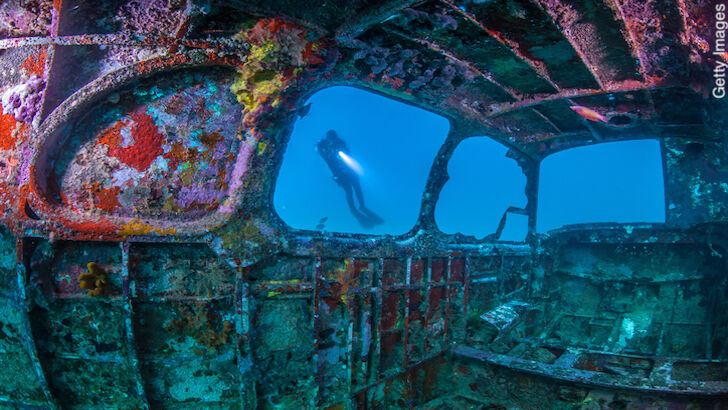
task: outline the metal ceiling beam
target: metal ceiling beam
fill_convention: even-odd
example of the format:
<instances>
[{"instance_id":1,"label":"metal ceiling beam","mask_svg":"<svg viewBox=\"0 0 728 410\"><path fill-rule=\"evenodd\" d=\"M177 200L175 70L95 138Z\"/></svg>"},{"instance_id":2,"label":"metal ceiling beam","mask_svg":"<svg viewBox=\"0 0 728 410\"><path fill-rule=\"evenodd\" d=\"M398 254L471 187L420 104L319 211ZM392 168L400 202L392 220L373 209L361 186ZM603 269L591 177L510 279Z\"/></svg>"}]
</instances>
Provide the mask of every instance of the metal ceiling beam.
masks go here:
<instances>
[{"instance_id":1,"label":"metal ceiling beam","mask_svg":"<svg viewBox=\"0 0 728 410\"><path fill-rule=\"evenodd\" d=\"M555 6L551 0L531 0L532 3L541 9L544 14L550 17L555 26L559 28L566 40L571 44L572 48L576 51L583 63L587 68L601 88L605 88L606 79L600 73L597 62L593 61L585 52L591 45L586 41L571 31L569 27L561 20L558 13L554 10Z\"/></svg>"},{"instance_id":2,"label":"metal ceiling beam","mask_svg":"<svg viewBox=\"0 0 728 410\"><path fill-rule=\"evenodd\" d=\"M359 13L354 17L346 21L335 30L334 36L337 41L343 41L353 39L377 24L403 9L410 7L423 2L422 0L395 0L393 1L385 1L367 11L363 11Z\"/></svg>"},{"instance_id":3,"label":"metal ceiling beam","mask_svg":"<svg viewBox=\"0 0 728 410\"><path fill-rule=\"evenodd\" d=\"M615 12L617 17L624 23L625 29L625 37L631 49L632 54L639 62L639 69L641 74L645 77L646 57L643 49L641 49L633 31L630 27L628 20L625 15L619 0L604 0Z\"/></svg>"},{"instance_id":4,"label":"metal ceiling beam","mask_svg":"<svg viewBox=\"0 0 728 410\"><path fill-rule=\"evenodd\" d=\"M504 85L495 80L490 73L484 72L473 66L472 63L458 58L438 44L429 40L410 36L395 30L386 29L387 32L416 43L433 51L452 62L465 67L480 76L484 78L516 100L521 100L522 98L521 93L515 89Z\"/></svg>"},{"instance_id":5,"label":"metal ceiling beam","mask_svg":"<svg viewBox=\"0 0 728 410\"><path fill-rule=\"evenodd\" d=\"M680 58L681 45L687 37L686 16L685 5L677 0L667 0L644 3L633 0L603 0L614 12L616 18L624 24L624 37L631 49L633 57L639 61L639 70L644 79L650 83L657 84L664 83L666 79L675 76L679 76L681 64L673 64L677 61L687 62L687 58ZM679 26L679 32L675 31L676 22ZM666 65L664 61L674 62ZM675 20L679 14L679 21Z\"/></svg>"},{"instance_id":6,"label":"metal ceiling beam","mask_svg":"<svg viewBox=\"0 0 728 410\"><path fill-rule=\"evenodd\" d=\"M527 57L519 49L520 44L516 41L491 30L482 23L474 16L458 7L449 0L439 0L444 4L460 15L466 20L478 27L507 48L512 53L538 73L540 77L551 85L556 91L561 91L561 87L552 80L550 75L546 69L545 64Z\"/></svg>"},{"instance_id":7,"label":"metal ceiling beam","mask_svg":"<svg viewBox=\"0 0 728 410\"><path fill-rule=\"evenodd\" d=\"M622 93L649 90L650 86L644 83L639 83L639 85L630 87L617 87L598 90L589 89L573 90L565 90L557 94L527 99L511 103L506 103L492 104L489 108L492 110L488 116L492 117L500 115L516 109L520 109L526 107L539 105L548 102L557 100L582 97L608 94L613 93ZM673 88L672 86L658 87L659 88Z\"/></svg>"}]
</instances>

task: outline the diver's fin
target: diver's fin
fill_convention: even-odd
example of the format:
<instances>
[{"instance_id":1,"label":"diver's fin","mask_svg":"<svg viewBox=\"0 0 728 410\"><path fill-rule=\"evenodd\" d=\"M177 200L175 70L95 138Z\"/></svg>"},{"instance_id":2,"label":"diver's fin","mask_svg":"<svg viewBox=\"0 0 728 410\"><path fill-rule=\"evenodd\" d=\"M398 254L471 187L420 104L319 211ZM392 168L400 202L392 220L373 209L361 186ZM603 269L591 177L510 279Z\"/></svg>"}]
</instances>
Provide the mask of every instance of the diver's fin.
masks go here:
<instances>
[{"instance_id":1,"label":"diver's fin","mask_svg":"<svg viewBox=\"0 0 728 410\"><path fill-rule=\"evenodd\" d=\"M365 214L369 222L373 226L379 225L383 223L384 221L383 219L376 214L369 210L370 209L363 208L362 212Z\"/></svg>"}]
</instances>

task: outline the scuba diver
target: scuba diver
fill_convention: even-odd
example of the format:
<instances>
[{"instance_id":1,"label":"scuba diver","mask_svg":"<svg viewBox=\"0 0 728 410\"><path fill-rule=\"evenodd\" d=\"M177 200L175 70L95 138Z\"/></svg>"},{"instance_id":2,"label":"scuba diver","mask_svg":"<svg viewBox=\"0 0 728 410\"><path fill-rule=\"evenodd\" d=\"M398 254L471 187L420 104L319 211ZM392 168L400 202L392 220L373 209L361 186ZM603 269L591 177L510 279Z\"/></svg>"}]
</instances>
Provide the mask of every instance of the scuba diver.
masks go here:
<instances>
[{"instance_id":1,"label":"scuba diver","mask_svg":"<svg viewBox=\"0 0 728 410\"><path fill-rule=\"evenodd\" d=\"M333 174L333 179L344 189L346 196L346 200L351 212L363 227L368 229L383 222L382 218L375 214L366 207L360 182L359 177L351 165L347 164L347 158L350 162L349 150L346 144L337 134L335 130L329 130L324 138L317 143L317 150L326 163ZM355 193L359 204L358 209L354 203L354 195Z\"/></svg>"}]
</instances>

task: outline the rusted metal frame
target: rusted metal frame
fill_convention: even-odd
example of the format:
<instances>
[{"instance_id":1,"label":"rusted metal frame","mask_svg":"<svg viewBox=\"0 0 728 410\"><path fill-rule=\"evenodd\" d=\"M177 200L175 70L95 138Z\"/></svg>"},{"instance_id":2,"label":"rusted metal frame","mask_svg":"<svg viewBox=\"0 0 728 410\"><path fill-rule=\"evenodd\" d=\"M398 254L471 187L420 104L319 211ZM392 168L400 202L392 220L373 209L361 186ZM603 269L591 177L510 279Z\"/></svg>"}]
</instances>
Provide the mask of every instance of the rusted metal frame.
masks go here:
<instances>
[{"instance_id":1,"label":"rusted metal frame","mask_svg":"<svg viewBox=\"0 0 728 410\"><path fill-rule=\"evenodd\" d=\"M125 341L128 349L127 353L128 365L133 371L133 375L136 391L143 409L149 409L149 405L141 372L141 367L138 359L137 348L135 341L135 334L133 324L133 317L134 313L133 304L133 300L136 296L136 284L134 279L130 273L130 265L129 260L130 244L127 242L120 242L121 262L122 296L122 307L124 318Z\"/></svg>"},{"instance_id":2,"label":"rusted metal frame","mask_svg":"<svg viewBox=\"0 0 728 410\"><path fill-rule=\"evenodd\" d=\"M421 360L420 360L415 363L409 364L407 368L399 372L377 380L373 382L361 387L357 389L352 392L351 397L357 396L363 392L368 390L380 384L388 381L398 377L425 363L445 354L445 351L439 351L437 352L426 356Z\"/></svg>"},{"instance_id":3,"label":"rusted metal frame","mask_svg":"<svg viewBox=\"0 0 728 410\"><path fill-rule=\"evenodd\" d=\"M448 330L450 311L450 292L451 288L452 266L452 255L448 255L447 264L446 274L445 297L446 302L444 312L443 340L443 347L447 346L448 342Z\"/></svg>"},{"instance_id":4,"label":"rusted metal frame","mask_svg":"<svg viewBox=\"0 0 728 410\"><path fill-rule=\"evenodd\" d=\"M315 379L317 387L314 403L309 403L313 408L317 407L321 399L321 393L323 385L319 362L319 348L320 342L319 338L321 325L320 320L320 306L321 290L323 275L323 263L321 254L317 251L315 259L313 306L313 337L314 351L312 359L313 370L315 375Z\"/></svg>"},{"instance_id":5,"label":"rusted metal frame","mask_svg":"<svg viewBox=\"0 0 728 410\"><path fill-rule=\"evenodd\" d=\"M365 12L361 11L357 12L353 20L348 20L340 25L335 31L334 36L337 41L343 41L355 38L372 27L382 22L392 15L406 8L411 7L423 2L422 0L396 0L392 1L386 1L382 2L377 6Z\"/></svg>"},{"instance_id":6,"label":"rusted metal frame","mask_svg":"<svg viewBox=\"0 0 728 410\"><path fill-rule=\"evenodd\" d=\"M625 30L627 33L628 42L631 47L633 55L640 63L640 72L644 79L645 77L644 73L645 66L644 61L647 60L643 49L639 45L639 44L632 31L619 1L610 1L614 8L618 13L618 17L624 24Z\"/></svg>"},{"instance_id":7,"label":"rusted metal frame","mask_svg":"<svg viewBox=\"0 0 728 410\"><path fill-rule=\"evenodd\" d=\"M53 295L55 300L62 300L85 301L92 301L96 303L102 304L106 304L119 307L123 307L124 301L123 296L106 296L102 299L103 298L96 298L92 296L88 296L87 294L57 294Z\"/></svg>"},{"instance_id":8,"label":"rusted metal frame","mask_svg":"<svg viewBox=\"0 0 728 410\"><path fill-rule=\"evenodd\" d=\"M524 215L528 216L528 211L523 208L511 206L505 210L500 220L497 228L495 234L495 239L499 239L505 226L508 213L512 213L517 214Z\"/></svg>"},{"instance_id":9,"label":"rusted metal frame","mask_svg":"<svg viewBox=\"0 0 728 410\"><path fill-rule=\"evenodd\" d=\"M344 304L348 317L348 326L345 339L346 349L346 397L351 397L353 389L353 377L352 373L353 357L353 345L354 341L353 334L355 315L353 314L354 310L352 306L352 299L356 302L356 298L351 298L348 293L344 299ZM349 281L353 280L353 276L360 273L356 270L356 257L350 257L350 267L346 274L346 280ZM343 404L345 409L351 409L350 402L351 401L347 400Z\"/></svg>"},{"instance_id":10,"label":"rusted metal frame","mask_svg":"<svg viewBox=\"0 0 728 410\"><path fill-rule=\"evenodd\" d=\"M538 256L534 253L530 258L525 261L528 263L528 273L524 285L526 292L526 296L529 300L533 300L533 280L534 262ZM526 329L529 328L527 324Z\"/></svg>"},{"instance_id":11,"label":"rusted metal frame","mask_svg":"<svg viewBox=\"0 0 728 410\"><path fill-rule=\"evenodd\" d=\"M381 351L382 317L383 294L382 287L382 279L384 271L384 258L379 258L377 273L374 278L374 285L375 291L372 296L372 322L376 335L372 334L372 338L375 342L374 349L369 350L373 352L370 359L370 366L369 383L376 383L379 379L379 367Z\"/></svg>"},{"instance_id":12,"label":"rusted metal frame","mask_svg":"<svg viewBox=\"0 0 728 410\"><path fill-rule=\"evenodd\" d=\"M249 268L237 268L235 279L235 296L234 300L235 314L235 327L237 339L235 346L235 351L240 382L239 390L240 400L243 409L252 408L257 408L257 399L255 381L252 371L254 365L252 351L250 344L251 315L250 292L250 285L247 279L246 270Z\"/></svg>"},{"instance_id":13,"label":"rusted metal frame","mask_svg":"<svg viewBox=\"0 0 728 410\"><path fill-rule=\"evenodd\" d=\"M381 289L386 292L403 291L423 290L425 285L419 284L414 284L412 285L400 285L382 286ZM347 294L354 295L359 295L376 292L376 288L372 287L357 287L359 288L350 289Z\"/></svg>"},{"instance_id":14,"label":"rusted metal frame","mask_svg":"<svg viewBox=\"0 0 728 410\"><path fill-rule=\"evenodd\" d=\"M235 297L234 293L230 294L226 294L207 297L201 296L135 296L134 301L147 302L161 303L168 302L204 302L217 301L222 300L231 299Z\"/></svg>"},{"instance_id":15,"label":"rusted metal frame","mask_svg":"<svg viewBox=\"0 0 728 410\"><path fill-rule=\"evenodd\" d=\"M561 134L562 130L547 116L541 112L535 107L529 107L528 109L533 112L541 118L554 129L557 134Z\"/></svg>"},{"instance_id":16,"label":"rusted metal frame","mask_svg":"<svg viewBox=\"0 0 728 410\"><path fill-rule=\"evenodd\" d=\"M474 16L458 7L449 0L438 0L460 15L466 20L478 27L492 38L507 47L509 51L533 69L540 77L551 85L555 89L559 92L561 91L561 87L552 80L548 72L545 68L545 64L534 61L519 51L518 47L514 47L519 43L511 39L500 36L496 36L496 33L489 29Z\"/></svg>"},{"instance_id":17,"label":"rusted metal frame","mask_svg":"<svg viewBox=\"0 0 728 410\"><path fill-rule=\"evenodd\" d=\"M408 284L404 285L400 285L384 286L381 288L385 291L403 291L416 290L420 290L424 287L420 284Z\"/></svg>"},{"instance_id":18,"label":"rusted metal frame","mask_svg":"<svg viewBox=\"0 0 728 410\"><path fill-rule=\"evenodd\" d=\"M552 22L559 29L563 36L577 53L580 58L594 79L599 85L601 89L604 89L605 85L602 79L598 74L599 71L597 66L589 61L587 59L580 46L574 42L574 40L569 36L565 34L565 28L560 25L556 20L554 14L542 4L543 0L530 0L531 3L540 9Z\"/></svg>"},{"instance_id":19,"label":"rusted metal frame","mask_svg":"<svg viewBox=\"0 0 728 410\"><path fill-rule=\"evenodd\" d=\"M366 374L366 370L367 361L363 360L363 348L365 341L364 337L362 337L365 326L364 310L365 306L364 300L367 296L367 294L348 292L353 298L356 305L356 315L352 315L351 319L352 327L351 346L352 344L352 357L356 356L359 360L358 364L353 361L349 364L350 372L352 372L355 365L357 374ZM354 387L355 382L352 375L350 378L350 397L352 391L355 390ZM355 329L357 337L352 336ZM361 271L359 271L359 278L361 278Z\"/></svg>"},{"instance_id":20,"label":"rusted metal frame","mask_svg":"<svg viewBox=\"0 0 728 410\"><path fill-rule=\"evenodd\" d=\"M395 238L393 244L391 239L383 236L366 238L356 237L352 234L337 233L327 236L327 246L331 249L343 248L357 250L357 258L376 259L383 253L391 252L405 254L412 249L412 242L419 238L418 234L407 235ZM428 252L434 254L432 256L445 258L448 252L468 252L474 255L490 255L496 252L521 255L530 255L531 249L530 245L477 241L479 242L459 243L449 239L450 235L444 240L440 240L428 246ZM291 254L298 257L315 257L314 249L300 249L298 244L293 244ZM293 229L290 233L289 247L291 243L305 240L308 237ZM537 160L529 156L527 152L519 150L518 147L512 147L518 152L531 159ZM585 131L580 133L569 133L563 134L569 137L573 136L586 135ZM495 137L502 137L498 130L495 130ZM625 229L620 227L621 231Z\"/></svg>"},{"instance_id":21,"label":"rusted metal frame","mask_svg":"<svg viewBox=\"0 0 728 410\"><path fill-rule=\"evenodd\" d=\"M464 320L463 333L464 331L464 339L467 339L468 308L470 287L471 268L472 264L471 258L470 254L465 254L465 263L463 277L464 284L463 293L463 312L462 312Z\"/></svg>"},{"instance_id":22,"label":"rusted metal frame","mask_svg":"<svg viewBox=\"0 0 728 410\"><path fill-rule=\"evenodd\" d=\"M405 305L404 306L404 315L403 354L403 359L402 368L405 369L407 368L408 360L409 353L408 352L409 327L410 307L410 290L404 290ZM412 257L408 256L406 260L406 277L405 282L407 286L411 286L411 273Z\"/></svg>"},{"instance_id":23,"label":"rusted metal frame","mask_svg":"<svg viewBox=\"0 0 728 410\"><path fill-rule=\"evenodd\" d=\"M675 360L664 360L654 359L654 367L649 379L644 377L644 384L633 384L634 378L615 376L604 373L578 369L569 366L541 363L530 360L520 359L466 347L459 347L452 350L452 355L469 358L516 371L541 376L545 376L552 379L581 383L591 386L605 387L611 389L618 388L632 391L656 393L676 393L682 395L697 394L701 396L708 395L718 395L722 396L728 393L728 383L716 383L708 387L704 382L678 382L666 380L654 380L652 376L659 372L654 372L659 368L671 368ZM591 353L587 350L580 353Z\"/></svg>"},{"instance_id":24,"label":"rusted metal frame","mask_svg":"<svg viewBox=\"0 0 728 410\"><path fill-rule=\"evenodd\" d=\"M577 98L587 96L593 96L618 93L624 93L642 91L649 92L656 89L679 88L673 85L669 86L651 88L643 82L640 86L618 87L598 90L590 89L564 90L557 94L541 96L527 99L511 103L496 103L490 105L491 114L486 117L490 118L499 116L514 110L526 107L538 106L544 103L560 100L565 100L571 98Z\"/></svg>"},{"instance_id":25,"label":"rusted metal frame","mask_svg":"<svg viewBox=\"0 0 728 410\"><path fill-rule=\"evenodd\" d=\"M491 83L513 98L518 101L522 100L521 93L513 88L504 85L495 80L491 74L484 72L473 66L473 64L467 61L458 58L437 44L431 41L425 39L413 37L396 30L384 29L389 33L396 35L404 39L414 42L431 50L454 63L462 66L484 78Z\"/></svg>"},{"instance_id":26,"label":"rusted metal frame","mask_svg":"<svg viewBox=\"0 0 728 410\"><path fill-rule=\"evenodd\" d=\"M292 281L277 281L275 282L264 282L252 284L252 289L250 290L254 293L275 292L283 294L288 294L309 293L314 291L315 284L311 283L303 283Z\"/></svg>"},{"instance_id":27,"label":"rusted metal frame","mask_svg":"<svg viewBox=\"0 0 728 410\"><path fill-rule=\"evenodd\" d=\"M18 237L16 240L16 280L18 292L18 298L25 303L17 308L23 321L22 327L26 351L33 365L33 369L43 394L46 400L46 405L52 409L56 409L60 408L50 390L48 379L42 366L35 341L32 331L29 315L26 290L29 266L26 261L30 256L26 254L27 242L26 238Z\"/></svg>"},{"instance_id":28,"label":"rusted metal frame","mask_svg":"<svg viewBox=\"0 0 728 410\"><path fill-rule=\"evenodd\" d=\"M27 37L0 39L0 49L41 46L81 46L104 45L115 45L139 48L162 47L167 46L175 40L171 37L151 37L144 41L117 34L86 34L82 35L55 36L47 37Z\"/></svg>"},{"instance_id":29,"label":"rusted metal frame","mask_svg":"<svg viewBox=\"0 0 728 410\"><path fill-rule=\"evenodd\" d=\"M370 311L371 308L373 295L371 294L367 294L365 295L359 296L360 305L360 337L364 334L364 329L368 329L369 337L366 338L362 337L361 343L362 351L360 369L362 376L360 378L365 385L368 381L368 375L371 371L371 359L373 356L373 350L372 331L374 327L373 317ZM363 356L363 351L364 343L367 343L367 355ZM363 315L368 311L368 316Z\"/></svg>"},{"instance_id":30,"label":"rusted metal frame","mask_svg":"<svg viewBox=\"0 0 728 410\"><path fill-rule=\"evenodd\" d=\"M428 322L429 302L431 286L430 284L431 280L432 270L432 257L428 256L426 259L426 269L424 280L425 280L424 287L424 294L422 304L422 308L424 312L423 319L423 335L421 343L421 349L423 357L427 356L426 355L426 350L428 335Z\"/></svg>"},{"instance_id":31,"label":"rusted metal frame","mask_svg":"<svg viewBox=\"0 0 728 410\"><path fill-rule=\"evenodd\" d=\"M347 347L347 378L346 385L347 392L346 397L351 397L353 389L353 375L352 371L353 361L353 345L354 341L353 334L353 330L354 324L352 315L350 317L349 324L348 328L346 341ZM343 406L347 409L351 409L350 400L346 400Z\"/></svg>"},{"instance_id":32,"label":"rusted metal frame","mask_svg":"<svg viewBox=\"0 0 728 410\"><path fill-rule=\"evenodd\" d=\"M182 14L178 25L175 31L174 38L175 39L174 43L169 46L168 52L171 54L177 53L178 49L181 44L183 39L185 39L189 31L191 23L193 22L193 17L190 13L189 5Z\"/></svg>"},{"instance_id":33,"label":"rusted metal frame","mask_svg":"<svg viewBox=\"0 0 728 410\"><path fill-rule=\"evenodd\" d=\"M689 17L687 8L685 0L676 0L683 25L684 32L684 37L686 40L686 42L690 42L690 38L693 30L688 21Z\"/></svg>"},{"instance_id":34,"label":"rusted metal frame","mask_svg":"<svg viewBox=\"0 0 728 410\"><path fill-rule=\"evenodd\" d=\"M64 6L64 0L55 0L53 5L56 10L56 13L51 13L52 18L51 22L51 26L49 31L50 37L58 37L59 33L60 23L60 18L63 14L63 10L68 7L68 0Z\"/></svg>"},{"instance_id":35,"label":"rusted metal frame","mask_svg":"<svg viewBox=\"0 0 728 410\"><path fill-rule=\"evenodd\" d=\"M503 302L504 284L504 277L503 279L504 272L504 268L503 268L505 260L505 256L501 254L497 256L501 257L500 258L499 271L497 278L498 278L497 283L497 301L499 304Z\"/></svg>"},{"instance_id":36,"label":"rusted metal frame","mask_svg":"<svg viewBox=\"0 0 728 410\"><path fill-rule=\"evenodd\" d=\"M50 42L46 47L46 52L43 70L43 78L47 79L46 84L42 92L40 104L40 109L36 118L40 118L42 120L47 113L44 113L46 105L46 99L49 87L48 86L52 78L51 74L57 46ZM44 37L41 39L47 39L53 41L58 38L58 30L60 25L59 22L61 14L61 9L63 6L62 0L60 0L58 7L57 13L54 13L52 19L52 25L49 37ZM0 40L0 49L7 48L3 46L3 42L9 40Z\"/></svg>"}]
</instances>

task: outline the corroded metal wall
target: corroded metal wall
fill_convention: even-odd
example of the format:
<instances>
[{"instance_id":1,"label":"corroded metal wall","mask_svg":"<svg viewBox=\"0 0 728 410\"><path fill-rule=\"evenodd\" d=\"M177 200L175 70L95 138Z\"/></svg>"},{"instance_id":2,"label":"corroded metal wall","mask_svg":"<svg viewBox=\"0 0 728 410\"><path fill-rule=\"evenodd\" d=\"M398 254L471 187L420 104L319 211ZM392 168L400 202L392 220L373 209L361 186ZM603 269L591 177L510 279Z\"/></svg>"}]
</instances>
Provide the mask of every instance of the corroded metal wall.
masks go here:
<instances>
[{"instance_id":1,"label":"corroded metal wall","mask_svg":"<svg viewBox=\"0 0 728 410\"><path fill-rule=\"evenodd\" d=\"M0 121L0 406L35 408L245 408L538 407L546 401L557 407L699 406L721 408L728 390L725 242L726 210L724 104L707 100L711 5L709 1L559 1L543 0L451 1L329 1L326 7L286 1L15 1L0 3L0 79L3 111ZM320 88L339 83L363 87L447 116L453 130L433 163L417 223L406 235L372 237L292 230L280 221L271 205L276 174L302 100ZM666 224L578 226L545 235L535 235L538 164L546 155L572 146L637 138L661 139L666 186ZM526 174L530 235L523 245L442 234L434 222L434 205L446 180L448 159L461 140L486 134L508 145ZM513 299L530 304L509 335L497 335L480 316ZM594 111L591 120L574 107Z\"/></svg>"}]
</instances>

